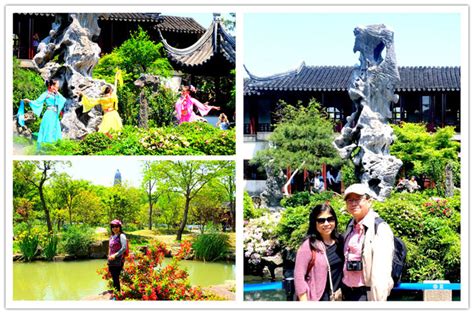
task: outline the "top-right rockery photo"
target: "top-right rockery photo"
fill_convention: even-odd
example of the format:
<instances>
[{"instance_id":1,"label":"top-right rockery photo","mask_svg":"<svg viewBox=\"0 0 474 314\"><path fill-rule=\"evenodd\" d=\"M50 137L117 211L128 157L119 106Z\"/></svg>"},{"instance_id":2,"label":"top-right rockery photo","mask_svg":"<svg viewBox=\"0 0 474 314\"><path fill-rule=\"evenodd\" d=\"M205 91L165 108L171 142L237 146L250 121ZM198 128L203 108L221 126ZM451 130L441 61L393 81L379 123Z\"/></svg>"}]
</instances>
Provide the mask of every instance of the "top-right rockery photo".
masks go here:
<instances>
[{"instance_id":1,"label":"top-right rockery photo","mask_svg":"<svg viewBox=\"0 0 474 314\"><path fill-rule=\"evenodd\" d=\"M461 85L462 66L467 60L462 48L467 38L462 26L466 15L460 10L412 11L382 8L376 12L359 8L353 12L249 13L244 15L244 184L244 300L249 301L304 300L323 301L462 301L461 238L461 159L461 128L461 112L465 105Z\"/></svg>"}]
</instances>

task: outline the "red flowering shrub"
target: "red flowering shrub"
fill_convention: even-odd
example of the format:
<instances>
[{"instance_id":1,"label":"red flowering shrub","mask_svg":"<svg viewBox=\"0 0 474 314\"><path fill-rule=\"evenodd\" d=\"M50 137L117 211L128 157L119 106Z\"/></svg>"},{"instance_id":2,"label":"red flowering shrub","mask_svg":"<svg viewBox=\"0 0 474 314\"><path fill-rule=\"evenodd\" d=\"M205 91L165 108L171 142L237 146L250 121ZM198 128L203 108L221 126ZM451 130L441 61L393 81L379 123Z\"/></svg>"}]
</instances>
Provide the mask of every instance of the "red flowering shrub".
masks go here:
<instances>
[{"instance_id":1,"label":"red flowering shrub","mask_svg":"<svg viewBox=\"0 0 474 314\"><path fill-rule=\"evenodd\" d=\"M191 249L191 243L188 241L183 241L178 252L172 259L171 263L165 266L161 266L165 256L168 252L165 245L161 242L153 241L146 251L134 254L130 254L126 259L123 270L121 274L121 292L114 291L115 300L203 300L207 298L199 287L192 287L189 281L188 273L178 267L179 261L188 255ZM109 281L109 287L113 287L110 273L106 267L98 271L102 278Z\"/></svg>"},{"instance_id":2,"label":"red flowering shrub","mask_svg":"<svg viewBox=\"0 0 474 314\"><path fill-rule=\"evenodd\" d=\"M450 217L452 213L452 209L447 205L448 201L445 199L436 198L432 198L430 201L426 202L423 204L425 208L429 211L429 213L439 217Z\"/></svg>"}]
</instances>

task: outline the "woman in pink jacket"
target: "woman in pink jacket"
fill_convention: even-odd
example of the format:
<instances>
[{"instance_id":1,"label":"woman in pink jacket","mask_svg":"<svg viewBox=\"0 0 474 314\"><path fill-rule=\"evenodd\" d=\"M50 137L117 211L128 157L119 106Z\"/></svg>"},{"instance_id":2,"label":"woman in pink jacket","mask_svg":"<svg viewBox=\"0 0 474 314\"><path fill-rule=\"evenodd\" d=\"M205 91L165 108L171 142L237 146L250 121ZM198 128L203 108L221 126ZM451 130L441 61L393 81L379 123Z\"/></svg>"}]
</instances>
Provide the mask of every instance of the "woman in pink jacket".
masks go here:
<instances>
[{"instance_id":1,"label":"woman in pink jacket","mask_svg":"<svg viewBox=\"0 0 474 314\"><path fill-rule=\"evenodd\" d=\"M295 288L296 295L300 301L327 301L336 295L339 300L340 292L340 287L342 279L344 258L343 253L343 242L342 238L337 231L337 218L334 209L328 204L314 206L310 215L307 236L297 253L294 272Z\"/></svg>"},{"instance_id":2,"label":"woman in pink jacket","mask_svg":"<svg viewBox=\"0 0 474 314\"><path fill-rule=\"evenodd\" d=\"M208 102L203 104L196 99L190 96L190 92L195 91L194 86L182 86L181 91L181 96L175 104L175 111L176 117L179 123L180 124L184 122L193 122L199 120L198 116L193 111L195 105L202 116L206 115L213 109L220 110L220 107L212 106L208 105Z\"/></svg>"}]
</instances>

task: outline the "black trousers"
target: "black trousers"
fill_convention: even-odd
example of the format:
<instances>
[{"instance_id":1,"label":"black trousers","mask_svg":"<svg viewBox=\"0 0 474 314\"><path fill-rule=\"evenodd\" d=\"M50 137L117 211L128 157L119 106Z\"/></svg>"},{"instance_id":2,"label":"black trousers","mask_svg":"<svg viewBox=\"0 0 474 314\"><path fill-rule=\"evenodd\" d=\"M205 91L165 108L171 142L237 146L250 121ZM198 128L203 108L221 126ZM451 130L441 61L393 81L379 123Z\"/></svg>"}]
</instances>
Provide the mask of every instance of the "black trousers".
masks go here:
<instances>
[{"instance_id":1,"label":"black trousers","mask_svg":"<svg viewBox=\"0 0 474 314\"><path fill-rule=\"evenodd\" d=\"M120 291L121 291L120 282L120 274L123 268L123 264L121 265L115 266L109 265L108 268L113 280L113 285L115 290Z\"/></svg>"},{"instance_id":2,"label":"black trousers","mask_svg":"<svg viewBox=\"0 0 474 314\"><path fill-rule=\"evenodd\" d=\"M343 297L343 301L368 301L367 292L368 291L370 291L370 287L364 287L366 286L360 287L349 287L343 284L342 283L342 288L341 286Z\"/></svg>"}]
</instances>

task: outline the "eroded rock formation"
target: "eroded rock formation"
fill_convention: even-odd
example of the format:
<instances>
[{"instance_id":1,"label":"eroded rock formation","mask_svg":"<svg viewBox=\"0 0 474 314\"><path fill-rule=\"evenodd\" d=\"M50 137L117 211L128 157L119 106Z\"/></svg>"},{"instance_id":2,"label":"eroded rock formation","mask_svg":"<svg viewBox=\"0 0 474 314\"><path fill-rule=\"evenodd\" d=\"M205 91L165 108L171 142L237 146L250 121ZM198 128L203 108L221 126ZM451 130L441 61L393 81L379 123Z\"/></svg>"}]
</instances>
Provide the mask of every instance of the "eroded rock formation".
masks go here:
<instances>
[{"instance_id":1,"label":"eroded rock formation","mask_svg":"<svg viewBox=\"0 0 474 314\"><path fill-rule=\"evenodd\" d=\"M339 136L334 143L342 158L349 159L358 148L353 158L357 174L361 182L368 185L376 198L382 200L389 196L395 182L395 178L402 163L399 159L390 155L389 149L394 139L393 130L388 124L388 120L391 116L391 104L398 102L398 97L393 90L400 79L396 62L394 43L394 32L382 24L354 28L355 37L354 52L359 52L360 65L354 69L349 92L350 97L357 110L349 117ZM381 56L385 49L385 59Z\"/></svg>"},{"instance_id":2,"label":"eroded rock formation","mask_svg":"<svg viewBox=\"0 0 474 314\"><path fill-rule=\"evenodd\" d=\"M97 22L99 14L95 13L58 13L48 36L42 40L38 47L38 53L34 56L33 60L41 75L44 79L57 78L60 82L60 91L67 100L63 117L61 121L64 138L78 139L91 132L95 132L102 119L102 113L100 109L93 109L86 114L82 113L82 106L78 101L81 93L91 97L98 97L106 83L102 80L92 80L92 70L99 60L101 50L95 41L101 32Z\"/></svg>"}]
</instances>

